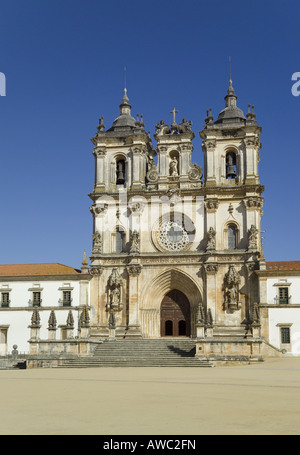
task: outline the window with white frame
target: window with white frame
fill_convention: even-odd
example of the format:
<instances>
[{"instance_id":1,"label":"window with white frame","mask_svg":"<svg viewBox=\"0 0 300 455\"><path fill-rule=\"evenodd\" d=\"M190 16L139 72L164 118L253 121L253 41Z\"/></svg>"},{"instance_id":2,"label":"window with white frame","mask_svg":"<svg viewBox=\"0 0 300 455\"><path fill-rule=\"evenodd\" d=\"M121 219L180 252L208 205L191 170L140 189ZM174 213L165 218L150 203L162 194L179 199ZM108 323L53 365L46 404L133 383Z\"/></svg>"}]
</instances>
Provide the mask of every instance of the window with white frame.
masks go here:
<instances>
[{"instance_id":1,"label":"window with white frame","mask_svg":"<svg viewBox=\"0 0 300 455\"><path fill-rule=\"evenodd\" d=\"M1 292L1 307L4 308L8 308L10 303L10 296L9 292Z\"/></svg>"},{"instance_id":2,"label":"window with white frame","mask_svg":"<svg viewBox=\"0 0 300 455\"><path fill-rule=\"evenodd\" d=\"M290 344L291 340L290 331L290 327L281 327L280 331L281 337L281 344Z\"/></svg>"}]
</instances>

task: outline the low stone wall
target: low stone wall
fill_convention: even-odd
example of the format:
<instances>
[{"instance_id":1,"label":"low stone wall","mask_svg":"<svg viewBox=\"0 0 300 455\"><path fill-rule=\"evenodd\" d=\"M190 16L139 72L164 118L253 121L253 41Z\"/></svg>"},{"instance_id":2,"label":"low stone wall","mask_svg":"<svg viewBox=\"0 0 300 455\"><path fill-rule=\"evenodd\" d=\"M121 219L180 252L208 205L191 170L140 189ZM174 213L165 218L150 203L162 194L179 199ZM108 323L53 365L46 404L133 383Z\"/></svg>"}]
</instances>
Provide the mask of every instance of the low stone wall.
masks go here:
<instances>
[{"instance_id":1,"label":"low stone wall","mask_svg":"<svg viewBox=\"0 0 300 455\"><path fill-rule=\"evenodd\" d=\"M285 355L280 351L266 342L263 338L247 338L243 339L217 338L204 338L198 340L196 343L196 356L200 359L205 359L220 362L238 362L261 361L268 357L282 357Z\"/></svg>"},{"instance_id":2,"label":"low stone wall","mask_svg":"<svg viewBox=\"0 0 300 455\"><path fill-rule=\"evenodd\" d=\"M199 359L204 358L209 360L228 361L246 361L252 360L261 361L263 360L262 349L262 345L263 341L259 339L228 339L208 338L196 341L196 355Z\"/></svg>"}]
</instances>

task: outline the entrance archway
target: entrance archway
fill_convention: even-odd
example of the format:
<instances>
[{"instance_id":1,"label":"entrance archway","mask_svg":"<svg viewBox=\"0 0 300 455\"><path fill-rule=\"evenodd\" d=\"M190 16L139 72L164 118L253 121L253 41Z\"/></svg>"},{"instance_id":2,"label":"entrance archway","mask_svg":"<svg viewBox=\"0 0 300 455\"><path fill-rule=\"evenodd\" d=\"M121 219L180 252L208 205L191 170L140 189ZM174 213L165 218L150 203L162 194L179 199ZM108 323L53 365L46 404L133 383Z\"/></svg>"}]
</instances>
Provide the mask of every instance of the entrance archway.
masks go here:
<instances>
[{"instance_id":1,"label":"entrance archway","mask_svg":"<svg viewBox=\"0 0 300 455\"><path fill-rule=\"evenodd\" d=\"M176 337L180 336L184 336L189 337L191 333L191 317L190 304L187 298L181 291L177 290L171 290L163 299L161 305L161 337L170 336Z\"/></svg>"}]
</instances>

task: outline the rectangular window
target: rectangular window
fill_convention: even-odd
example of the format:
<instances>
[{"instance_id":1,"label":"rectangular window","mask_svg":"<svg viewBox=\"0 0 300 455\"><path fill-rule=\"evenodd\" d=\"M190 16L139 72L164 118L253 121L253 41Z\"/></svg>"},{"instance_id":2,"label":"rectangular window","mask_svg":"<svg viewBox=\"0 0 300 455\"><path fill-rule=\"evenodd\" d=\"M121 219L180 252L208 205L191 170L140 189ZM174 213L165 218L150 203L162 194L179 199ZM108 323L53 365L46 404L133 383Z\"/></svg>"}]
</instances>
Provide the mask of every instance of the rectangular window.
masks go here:
<instances>
[{"instance_id":1,"label":"rectangular window","mask_svg":"<svg viewBox=\"0 0 300 455\"><path fill-rule=\"evenodd\" d=\"M1 295L1 307L5 308L9 307L10 300L9 299L9 293L7 292L2 292Z\"/></svg>"},{"instance_id":2,"label":"rectangular window","mask_svg":"<svg viewBox=\"0 0 300 455\"><path fill-rule=\"evenodd\" d=\"M71 295L71 291L63 291L63 306L71 306L71 300L72 302Z\"/></svg>"},{"instance_id":3,"label":"rectangular window","mask_svg":"<svg viewBox=\"0 0 300 455\"><path fill-rule=\"evenodd\" d=\"M282 327L281 330L281 343L284 344L290 344L290 328L288 327Z\"/></svg>"},{"instance_id":4,"label":"rectangular window","mask_svg":"<svg viewBox=\"0 0 300 455\"><path fill-rule=\"evenodd\" d=\"M34 291L33 294L33 306L40 306L41 304L41 292L39 291Z\"/></svg>"},{"instance_id":5,"label":"rectangular window","mask_svg":"<svg viewBox=\"0 0 300 455\"><path fill-rule=\"evenodd\" d=\"M124 244L124 232L120 230L117 230L115 236L116 234L116 253L118 254L123 252Z\"/></svg>"},{"instance_id":6,"label":"rectangular window","mask_svg":"<svg viewBox=\"0 0 300 455\"><path fill-rule=\"evenodd\" d=\"M7 354L7 337L8 329L3 327L2 329L0 326L0 355L4 355Z\"/></svg>"},{"instance_id":7,"label":"rectangular window","mask_svg":"<svg viewBox=\"0 0 300 455\"><path fill-rule=\"evenodd\" d=\"M289 291L288 287L279 287L279 304L288 304L289 302Z\"/></svg>"},{"instance_id":8,"label":"rectangular window","mask_svg":"<svg viewBox=\"0 0 300 455\"><path fill-rule=\"evenodd\" d=\"M228 227L228 248L229 250L233 250L237 248L237 230L235 225L231 224Z\"/></svg>"}]
</instances>

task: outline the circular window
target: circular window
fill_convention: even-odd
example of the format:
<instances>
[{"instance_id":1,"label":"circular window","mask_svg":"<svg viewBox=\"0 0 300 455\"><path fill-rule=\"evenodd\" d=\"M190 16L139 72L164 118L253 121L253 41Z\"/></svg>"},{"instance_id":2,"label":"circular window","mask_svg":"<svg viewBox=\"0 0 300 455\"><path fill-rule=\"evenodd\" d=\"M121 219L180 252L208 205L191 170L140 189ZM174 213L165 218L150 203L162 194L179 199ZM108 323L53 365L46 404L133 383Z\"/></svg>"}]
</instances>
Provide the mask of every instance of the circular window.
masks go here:
<instances>
[{"instance_id":1,"label":"circular window","mask_svg":"<svg viewBox=\"0 0 300 455\"><path fill-rule=\"evenodd\" d=\"M189 243L189 237L187 232L182 225L174 221L167 221L162 224L159 231L158 238L158 242L162 248L166 249L170 251L179 251L187 247Z\"/></svg>"}]
</instances>

